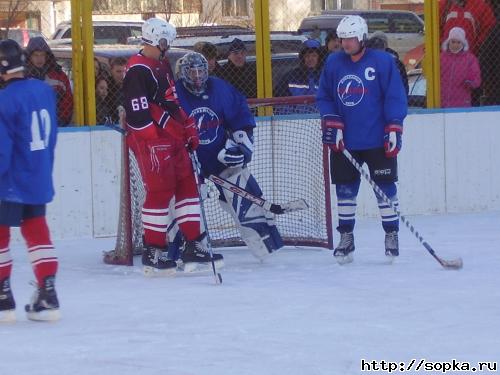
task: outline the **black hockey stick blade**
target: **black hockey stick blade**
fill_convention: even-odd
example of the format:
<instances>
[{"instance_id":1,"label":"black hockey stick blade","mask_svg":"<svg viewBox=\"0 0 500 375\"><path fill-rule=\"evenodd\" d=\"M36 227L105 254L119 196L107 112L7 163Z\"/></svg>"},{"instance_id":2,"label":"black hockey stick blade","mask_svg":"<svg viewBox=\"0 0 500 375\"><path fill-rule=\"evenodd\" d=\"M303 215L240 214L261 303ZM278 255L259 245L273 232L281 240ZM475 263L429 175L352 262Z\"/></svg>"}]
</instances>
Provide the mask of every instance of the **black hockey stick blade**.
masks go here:
<instances>
[{"instance_id":1,"label":"black hockey stick blade","mask_svg":"<svg viewBox=\"0 0 500 375\"><path fill-rule=\"evenodd\" d=\"M301 210L308 209L309 207L307 203L304 199L299 199L297 200L291 201L287 203L282 205L276 204L271 204L270 211L271 212L275 214L284 214Z\"/></svg>"}]
</instances>

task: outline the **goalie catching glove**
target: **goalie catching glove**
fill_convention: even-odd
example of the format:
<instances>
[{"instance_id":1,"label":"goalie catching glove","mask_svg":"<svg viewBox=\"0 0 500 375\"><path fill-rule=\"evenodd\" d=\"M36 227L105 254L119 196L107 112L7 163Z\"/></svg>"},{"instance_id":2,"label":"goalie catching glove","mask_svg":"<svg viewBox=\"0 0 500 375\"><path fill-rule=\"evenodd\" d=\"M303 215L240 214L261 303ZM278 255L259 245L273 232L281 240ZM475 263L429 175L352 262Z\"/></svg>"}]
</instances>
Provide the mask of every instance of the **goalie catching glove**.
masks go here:
<instances>
[{"instance_id":1,"label":"goalie catching glove","mask_svg":"<svg viewBox=\"0 0 500 375\"><path fill-rule=\"evenodd\" d=\"M230 168L235 168L242 167L245 162L245 157L237 143L230 139L226 141L225 147L219 152L217 157L220 162Z\"/></svg>"}]
</instances>

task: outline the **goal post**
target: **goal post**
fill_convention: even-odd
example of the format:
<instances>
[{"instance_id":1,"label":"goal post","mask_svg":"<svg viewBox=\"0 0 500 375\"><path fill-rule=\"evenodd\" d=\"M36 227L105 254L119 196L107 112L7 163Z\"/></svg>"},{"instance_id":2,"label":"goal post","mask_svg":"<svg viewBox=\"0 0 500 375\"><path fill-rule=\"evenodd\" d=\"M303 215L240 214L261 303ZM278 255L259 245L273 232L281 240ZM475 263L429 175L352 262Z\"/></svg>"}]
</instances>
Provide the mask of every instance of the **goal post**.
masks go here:
<instances>
[{"instance_id":1,"label":"goal post","mask_svg":"<svg viewBox=\"0 0 500 375\"><path fill-rule=\"evenodd\" d=\"M254 132L254 151L252 159L248 166L262 189L264 198L274 203L281 204L298 199L304 199L310 205L308 209L275 216L277 226L284 240L285 245L333 248L328 149L321 143L321 127L319 115L315 109L313 96L255 99L248 99L249 107L256 113L259 108L268 107L273 114L269 116L257 116ZM123 151L120 194L120 210L116 245L114 250L105 252L104 262L110 264L132 264L133 255L142 253L142 232L141 209L145 193L137 163L132 151L123 143ZM239 233L230 215L221 208L218 201L219 192L212 182L206 181L208 190L213 193L204 201L211 240L213 247L244 246Z\"/></svg>"}]
</instances>

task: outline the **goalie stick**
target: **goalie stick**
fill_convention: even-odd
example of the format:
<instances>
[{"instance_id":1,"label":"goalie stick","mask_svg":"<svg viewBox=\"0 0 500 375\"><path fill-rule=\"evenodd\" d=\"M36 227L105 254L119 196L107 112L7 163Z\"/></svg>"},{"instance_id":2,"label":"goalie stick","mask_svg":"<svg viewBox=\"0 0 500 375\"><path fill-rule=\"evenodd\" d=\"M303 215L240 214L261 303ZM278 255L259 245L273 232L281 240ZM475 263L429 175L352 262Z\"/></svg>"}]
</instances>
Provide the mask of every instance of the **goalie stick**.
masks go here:
<instances>
[{"instance_id":1,"label":"goalie stick","mask_svg":"<svg viewBox=\"0 0 500 375\"><path fill-rule=\"evenodd\" d=\"M250 201L251 202L274 214L284 214L309 208L308 204L304 199L300 199L288 202L282 205L272 203L262 198L256 196L252 194L246 190L220 177L213 175L208 176L208 180L212 181L215 184L239 196Z\"/></svg>"},{"instance_id":2,"label":"goalie stick","mask_svg":"<svg viewBox=\"0 0 500 375\"><path fill-rule=\"evenodd\" d=\"M409 221L399 210L375 182L371 178L370 176L354 158L347 149L342 150L344 155L356 169L369 183L377 194L383 199L385 203L389 205L396 214L411 232L420 242L425 248L440 264L443 268L456 270L463 268L463 262L461 258L450 260L443 259L437 255L433 249L423 238Z\"/></svg>"},{"instance_id":3,"label":"goalie stick","mask_svg":"<svg viewBox=\"0 0 500 375\"><path fill-rule=\"evenodd\" d=\"M253 203L274 214L279 215L301 210L308 209L309 207L307 203L304 199L298 199L281 205L270 202L254 195L242 188L220 177L211 174L207 179L227 190L228 190L241 197L248 200ZM117 131L126 136L126 130L115 124L109 123L104 123L105 126ZM197 158L195 162L199 163Z\"/></svg>"}]
</instances>

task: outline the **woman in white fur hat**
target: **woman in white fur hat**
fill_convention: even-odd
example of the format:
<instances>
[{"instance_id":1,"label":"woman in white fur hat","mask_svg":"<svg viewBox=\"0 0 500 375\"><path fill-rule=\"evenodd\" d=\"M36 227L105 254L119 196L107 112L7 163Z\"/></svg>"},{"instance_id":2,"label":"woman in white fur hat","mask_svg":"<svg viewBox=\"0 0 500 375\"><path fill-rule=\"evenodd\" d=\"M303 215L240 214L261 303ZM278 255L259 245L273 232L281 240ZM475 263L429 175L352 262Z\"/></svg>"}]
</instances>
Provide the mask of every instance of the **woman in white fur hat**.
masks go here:
<instances>
[{"instance_id":1,"label":"woman in white fur hat","mask_svg":"<svg viewBox=\"0 0 500 375\"><path fill-rule=\"evenodd\" d=\"M479 64L477 59L469 50L469 44L466 38L465 31L459 27L455 27L451 29L447 38L442 45L442 50L440 58L441 80L441 107L471 107L471 94L472 90L479 87L481 83L481 77Z\"/></svg>"}]
</instances>

